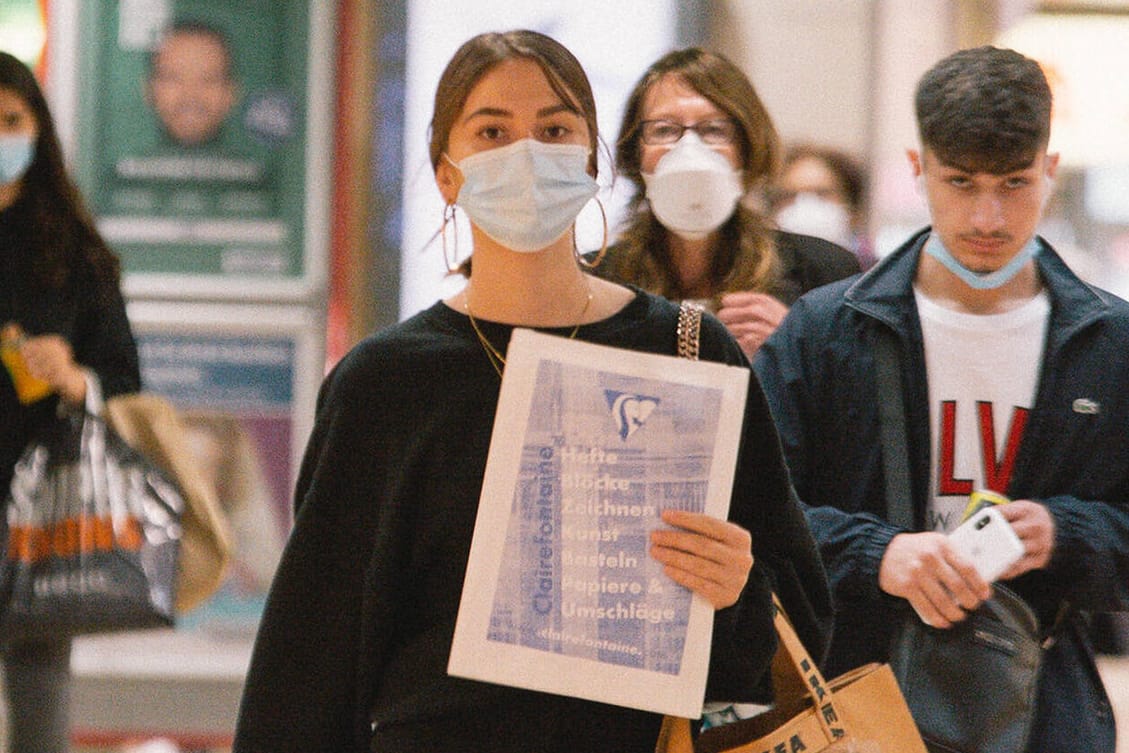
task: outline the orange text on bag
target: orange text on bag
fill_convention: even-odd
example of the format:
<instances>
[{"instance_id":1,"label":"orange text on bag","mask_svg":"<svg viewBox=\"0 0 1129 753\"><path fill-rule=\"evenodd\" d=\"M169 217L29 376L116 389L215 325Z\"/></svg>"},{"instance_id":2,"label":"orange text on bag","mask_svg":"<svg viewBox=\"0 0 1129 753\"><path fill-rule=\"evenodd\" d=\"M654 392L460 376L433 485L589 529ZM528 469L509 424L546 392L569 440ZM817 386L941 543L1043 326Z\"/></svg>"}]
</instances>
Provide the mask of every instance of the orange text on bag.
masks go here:
<instances>
[{"instance_id":1,"label":"orange text on bag","mask_svg":"<svg viewBox=\"0 0 1129 753\"><path fill-rule=\"evenodd\" d=\"M37 562L52 556L65 557L117 549L139 552L142 542L142 531L139 522L132 516L120 517L115 521L110 515L102 516L81 516L53 522L49 527L18 526L10 528L7 559L28 562Z\"/></svg>"}]
</instances>

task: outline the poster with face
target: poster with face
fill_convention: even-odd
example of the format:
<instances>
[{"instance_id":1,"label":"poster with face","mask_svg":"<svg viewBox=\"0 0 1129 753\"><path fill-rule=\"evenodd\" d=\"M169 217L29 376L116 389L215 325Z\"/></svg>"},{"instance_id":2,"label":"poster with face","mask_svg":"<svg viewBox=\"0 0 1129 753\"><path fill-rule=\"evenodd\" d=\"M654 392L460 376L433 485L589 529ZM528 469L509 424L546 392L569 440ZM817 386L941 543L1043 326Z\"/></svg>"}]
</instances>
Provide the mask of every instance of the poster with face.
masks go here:
<instances>
[{"instance_id":1,"label":"poster with face","mask_svg":"<svg viewBox=\"0 0 1129 753\"><path fill-rule=\"evenodd\" d=\"M312 27L320 5L301 0L91 0L82 4L78 17L76 108L78 177L104 236L123 259L127 293L172 296L229 294L243 298L250 290L274 298L301 294L311 274L311 249L310 204L323 196L307 169L309 154L319 147L311 133L327 134L326 129L312 127L310 113L331 111L329 103L311 100ZM317 87L326 98L332 87ZM330 58L319 54L320 66Z\"/></svg>"}]
</instances>

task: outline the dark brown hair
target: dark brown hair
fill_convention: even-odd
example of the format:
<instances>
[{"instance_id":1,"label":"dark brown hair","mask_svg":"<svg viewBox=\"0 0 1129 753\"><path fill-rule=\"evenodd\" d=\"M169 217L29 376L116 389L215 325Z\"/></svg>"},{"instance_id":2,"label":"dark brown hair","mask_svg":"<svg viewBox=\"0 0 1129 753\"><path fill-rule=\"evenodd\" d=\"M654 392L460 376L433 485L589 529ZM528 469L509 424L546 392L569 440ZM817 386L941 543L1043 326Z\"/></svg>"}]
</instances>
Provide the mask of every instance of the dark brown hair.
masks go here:
<instances>
[{"instance_id":1,"label":"dark brown hair","mask_svg":"<svg viewBox=\"0 0 1129 753\"><path fill-rule=\"evenodd\" d=\"M795 163L805 159L813 159L823 163L834 175L842 190L852 216L860 215L864 212L867 200L867 177L861 163L847 152L828 146L811 143L799 143L788 147L783 160L784 172Z\"/></svg>"},{"instance_id":2,"label":"dark brown hair","mask_svg":"<svg viewBox=\"0 0 1129 753\"><path fill-rule=\"evenodd\" d=\"M514 30L506 32L493 32L477 35L463 44L448 63L437 86L429 132L430 138L429 155L433 169L437 169L448 144L450 134L472 90L479 80L497 65L510 59L529 59L536 63L544 73L549 84L564 104L584 119L588 129L590 145L589 170L594 178L597 173L597 150L599 139L594 96L588 79L580 63L570 51L551 37L531 30ZM454 273L467 277L471 275L472 262L469 256Z\"/></svg>"},{"instance_id":3,"label":"dark brown hair","mask_svg":"<svg viewBox=\"0 0 1129 753\"><path fill-rule=\"evenodd\" d=\"M450 133L473 88L486 73L503 61L520 58L532 60L541 68L553 90L565 104L585 120L588 128L591 149L589 166L592 176L596 175L597 163L598 129L594 96L588 79L579 61L560 43L548 36L529 30L513 30L506 32L494 32L477 35L466 42L457 50L445 69L437 86L431 123L429 155L433 168L437 168L447 145Z\"/></svg>"},{"instance_id":4,"label":"dark brown hair","mask_svg":"<svg viewBox=\"0 0 1129 753\"><path fill-rule=\"evenodd\" d=\"M1037 62L1013 50L983 46L959 51L943 59L923 75L916 89L915 112L922 146L930 150L946 165L969 172L1003 174L1028 167L1048 144L1052 106L1052 94L1044 73Z\"/></svg>"},{"instance_id":5,"label":"dark brown hair","mask_svg":"<svg viewBox=\"0 0 1129 753\"><path fill-rule=\"evenodd\" d=\"M76 186L67 173L57 132L47 102L32 72L20 61L9 53L0 52L0 87L17 95L27 104L35 118L39 133L35 146L35 156L24 177L16 203L24 208L30 226L25 238L32 244L32 267L36 279L44 288L61 289L78 270L91 272L100 284L117 286L119 279L119 261L101 238Z\"/></svg>"}]
</instances>

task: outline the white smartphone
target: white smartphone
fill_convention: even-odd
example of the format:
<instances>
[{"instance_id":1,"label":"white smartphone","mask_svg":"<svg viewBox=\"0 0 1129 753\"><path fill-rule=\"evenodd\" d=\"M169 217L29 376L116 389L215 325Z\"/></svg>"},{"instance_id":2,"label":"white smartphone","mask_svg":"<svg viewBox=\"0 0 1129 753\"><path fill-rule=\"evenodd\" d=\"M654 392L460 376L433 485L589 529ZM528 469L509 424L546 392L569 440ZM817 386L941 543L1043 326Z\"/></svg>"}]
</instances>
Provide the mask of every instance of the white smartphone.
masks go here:
<instances>
[{"instance_id":1,"label":"white smartphone","mask_svg":"<svg viewBox=\"0 0 1129 753\"><path fill-rule=\"evenodd\" d=\"M1001 574L1022 557L1025 551L1024 546L998 508L993 506L978 511L949 535L950 542L967 558L972 562L983 579L990 583L995 581Z\"/></svg>"}]
</instances>

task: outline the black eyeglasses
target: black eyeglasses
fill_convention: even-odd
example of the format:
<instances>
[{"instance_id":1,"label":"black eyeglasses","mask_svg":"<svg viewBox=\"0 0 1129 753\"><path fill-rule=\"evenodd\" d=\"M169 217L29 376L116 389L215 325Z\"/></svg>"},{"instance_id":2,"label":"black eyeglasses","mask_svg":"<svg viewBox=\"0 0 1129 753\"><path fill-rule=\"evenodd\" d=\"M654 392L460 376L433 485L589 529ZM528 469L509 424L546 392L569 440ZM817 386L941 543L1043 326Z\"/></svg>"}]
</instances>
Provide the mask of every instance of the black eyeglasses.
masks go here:
<instances>
[{"instance_id":1,"label":"black eyeglasses","mask_svg":"<svg viewBox=\"0 0 1129 753\"><path fill-rule=\"evenodd\" d=\"M737 137L737 123L730 119L726 118L702 121L691 126L667 120L646 120L641 122L641 140L646 145L670 145L679 141L686 130L693 130L704 143L711 145L728 145L734 143Z\"/></svg>"}]
</instances>

